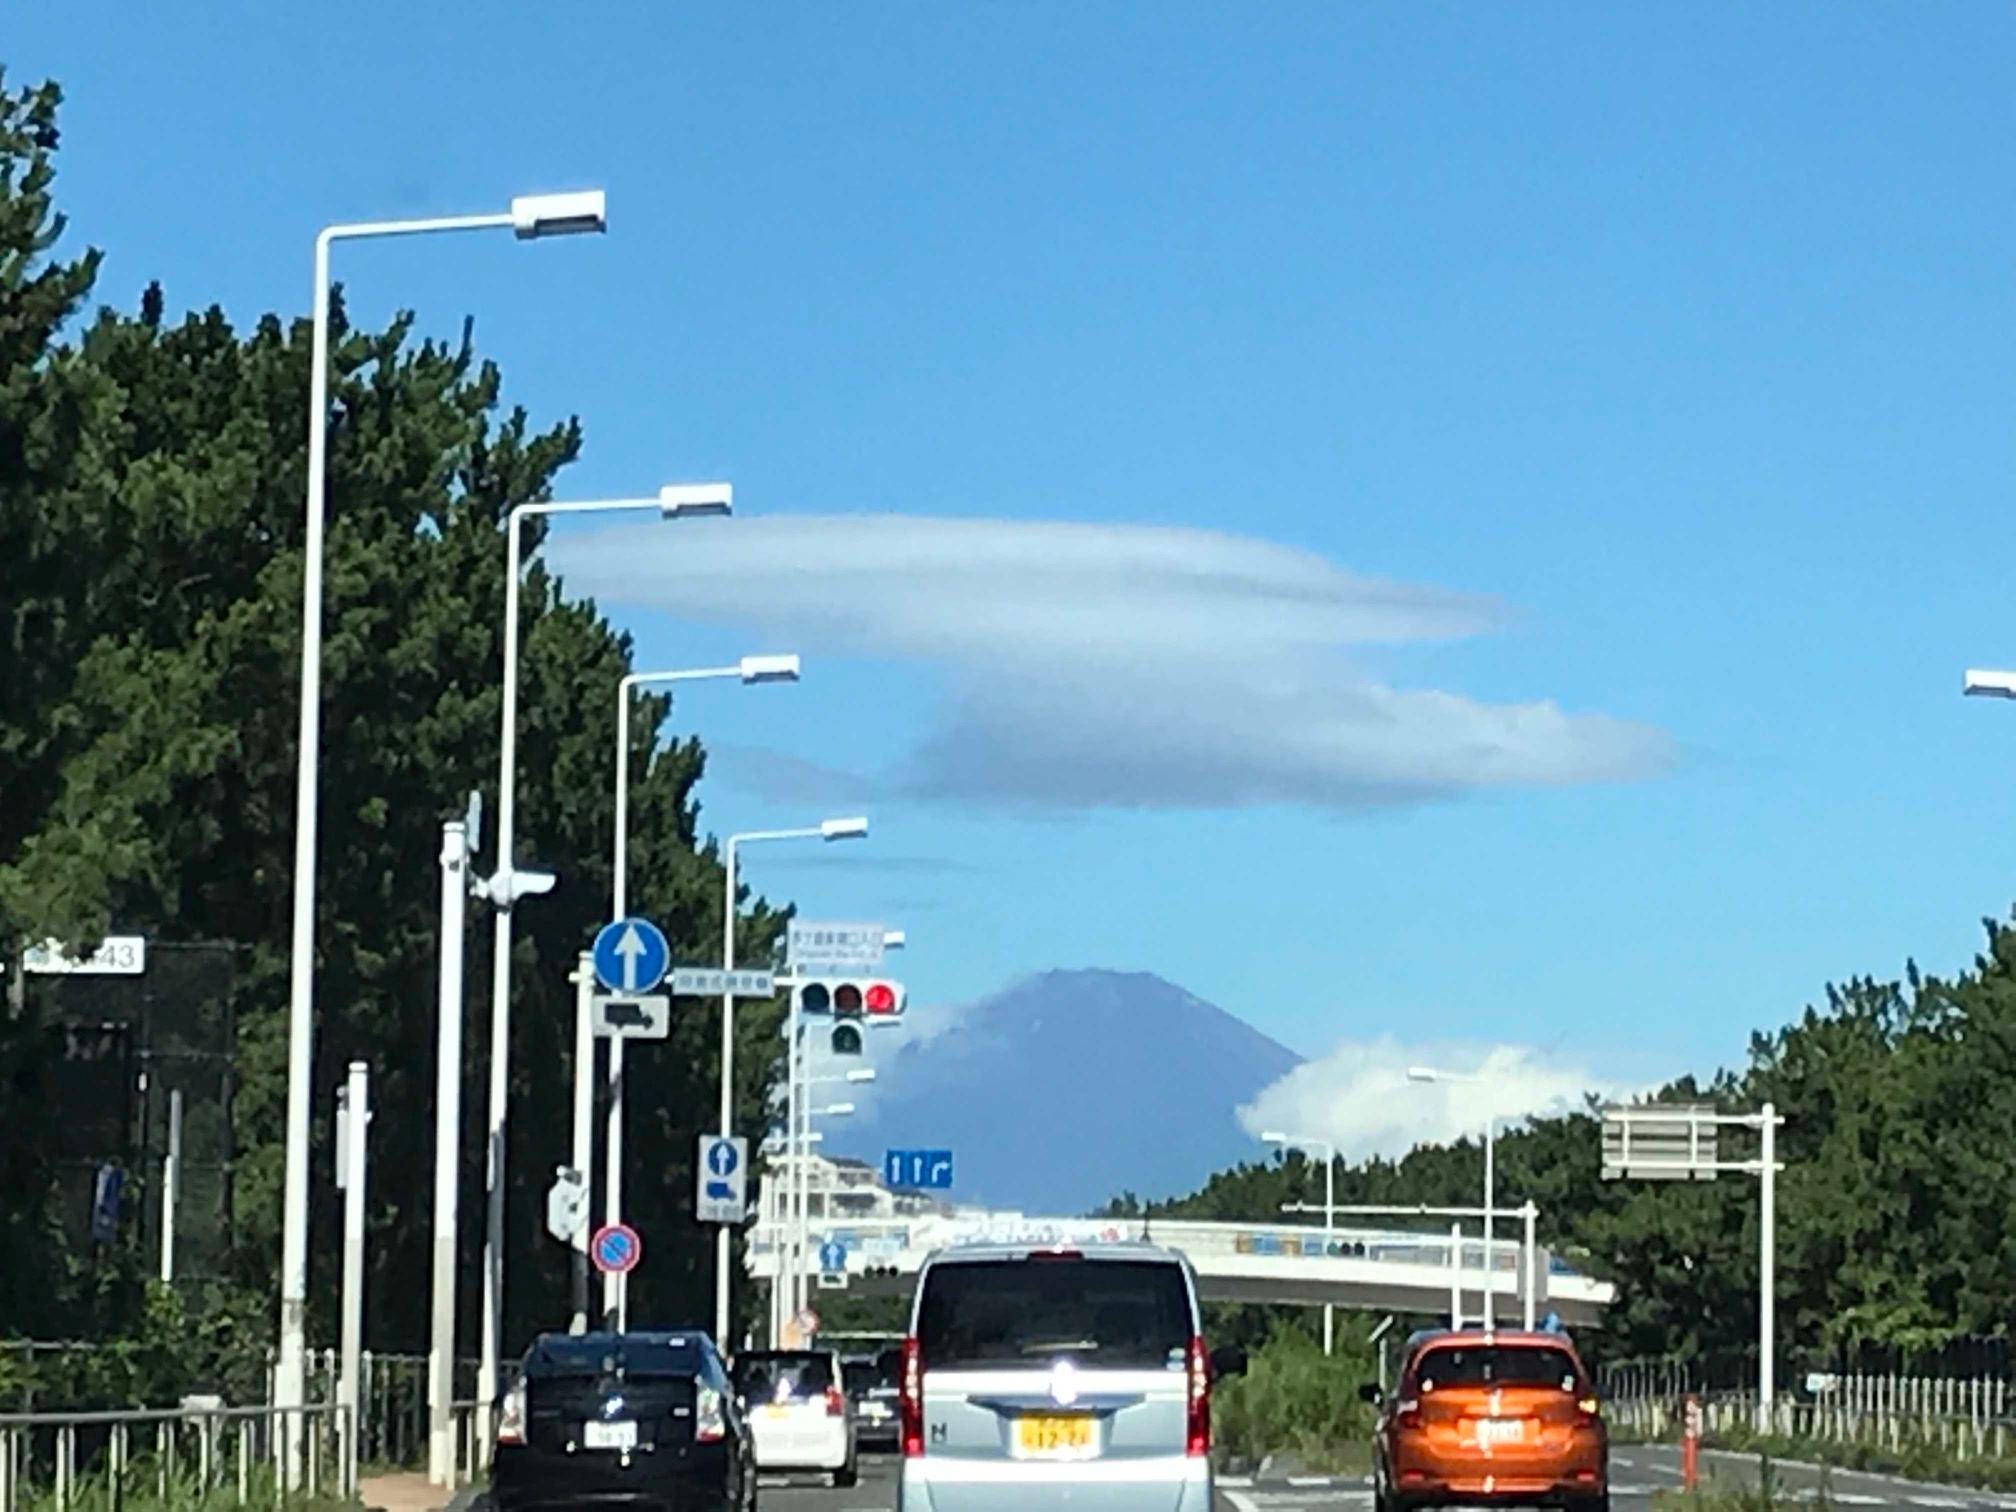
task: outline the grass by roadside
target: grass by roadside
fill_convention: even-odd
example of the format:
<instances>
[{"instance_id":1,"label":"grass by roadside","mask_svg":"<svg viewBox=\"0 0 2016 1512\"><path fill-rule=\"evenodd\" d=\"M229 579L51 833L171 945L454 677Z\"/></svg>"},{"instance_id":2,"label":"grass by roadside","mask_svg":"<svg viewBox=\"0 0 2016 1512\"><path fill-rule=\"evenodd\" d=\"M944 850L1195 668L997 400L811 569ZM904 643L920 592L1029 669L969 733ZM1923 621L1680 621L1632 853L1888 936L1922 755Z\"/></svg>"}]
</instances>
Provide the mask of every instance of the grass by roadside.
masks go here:
<instances>
[{"instance_id":1,"label":"grass by roadside","mask_svg":"<svg viewBox=\"0 0 2016 1512\"><path fill-rule=\"evenodd\" d=\"M1251 1354L1248 1375L1221 1383L1213 1393L1214 1436L1220 1461L1227 1466L1254 1467L1268 1457L1291 1458L1312 1473L1334 1475L1363 1474L1369 1469L1373 1412L1357 1395L1362 1384L1376 1376L1376 1368L1354 1339L1341 1339L1336 1355L1325 1357L1319 1345L1297 1329L1279 1329Z\"/></svg>"},{"instance_id":2,"label":"grass by roadside","mask_svg":"<svg viewBox=\"0 0 2016 1512\"><path fill-rule=\"evenodd\" d=\"M1899 1449L1870 1442L1760 1435L1738 1428L1711 1435L1703 1441L1710 1448L1763 1455L1783 1460L1800 1460L1834 1469L1896 1476L1907 1480L1935 1482L1994 1491L2016 1491L2016 1458L1988 1456L1962 1456L1951 1450L1932 1443L1906 1444Z\"/></svg>"},{"instance_id":3,"label":"grass by roadside","mask_svg":"<svg viewBox=\"0 0 2016 1512\"><path fill-rule=\"evenodd\" d=\"M1705 1472L1696 1490L1660 1489L1654 1492L1651 1501L1654 1512L1771 1512L1794 1505L1794 1499L1779 1487L1766 1461L1757 1483L1732 1484ZM1825 1512L1834 1505L1824 1484L1813 1499L1798 1501L1800 1508L1819 1508Z\"/></svg>"}]
</instances>

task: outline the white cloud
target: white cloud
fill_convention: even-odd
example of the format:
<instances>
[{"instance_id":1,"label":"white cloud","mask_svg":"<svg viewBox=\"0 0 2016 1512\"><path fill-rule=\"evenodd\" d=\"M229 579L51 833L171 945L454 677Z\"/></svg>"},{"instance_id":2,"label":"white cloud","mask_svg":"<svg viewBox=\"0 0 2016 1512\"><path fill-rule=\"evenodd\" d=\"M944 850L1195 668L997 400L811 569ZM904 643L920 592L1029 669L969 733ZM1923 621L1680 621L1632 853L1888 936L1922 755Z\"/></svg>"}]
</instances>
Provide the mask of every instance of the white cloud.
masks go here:
<instances>
[{"instance_id":1,"label":"white cloud","mask_svg":"<svg viewBox=\"0 0 2016 1512\"><path fill-rule=\"evenodd\" d=\"M1501 627L1507 613L1489 598L1353 575L1312 553L1246 537L1190 529L892 516L789 517L618 528L553 541L549 552L571 587L607 605L657 610L830 651L935 663L949 691L937 729L875 784L885 792L1036 807L1230 807L1281 802L1340 809L1441 798L1479 787L1584 783L1644 777L1665 764L1670 742L1659 730L1599 715L1566 713L1550 701L1491 705L1443 691L1394 689L1350 662L1352 648L1454 640ZM797 786L853 780L799 763L787 773Z\"/></svg>"},{"instance_id":2,"label":"white cloud","mask_svg":"<svg viewBox=\"0 0 2016 1512\"><path fill-rule=\"evenodd\" d=\"M1330 1138L1344 1157L1399 1156L1419 1143L1445 1143L1481 1136L1487 1117L1495 1115L1504 1129L1519 1119L1580 1109L1588 1093L1624 1099L1645 1090L1600 1076L1583 1067L1553 1063L1531 1047L1503 1045L1483 1049L1451 1045L1405 1045L1389 1035L1374 1041L1345 1043L1324 1058L1302 1064L1238 1111L1241 1125L1256 1138L1269 1131ZM1408 1069L1424 1065L1478 1079L1474 1081L1421 1083L1410 1080Z\"/></svg>"}]
</instances>

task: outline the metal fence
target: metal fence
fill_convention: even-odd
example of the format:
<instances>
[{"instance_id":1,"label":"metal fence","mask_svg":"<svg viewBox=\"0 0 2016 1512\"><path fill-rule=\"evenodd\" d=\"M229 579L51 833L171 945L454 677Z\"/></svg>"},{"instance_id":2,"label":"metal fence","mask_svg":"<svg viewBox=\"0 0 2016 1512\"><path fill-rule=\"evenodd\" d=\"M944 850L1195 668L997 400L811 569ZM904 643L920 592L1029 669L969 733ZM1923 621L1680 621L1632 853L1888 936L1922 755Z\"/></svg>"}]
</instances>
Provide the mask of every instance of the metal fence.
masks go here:
<instances>
[{"instance_id":1,"label":"metal fence","mask_svg":"<svg viewBox=\"0 0 2016 1512\"><path fill-rule=\"evenodd\" d=\"M363 1351L360 1360L358 1455L366 1466L411 1467L425 1464L429 1453L427 1355ZM90 1414L78 1403L37 1401L37 1363L55 1361L70 1367L66 1376L86 1375L94 1358L111 1355L105 1346L78 1342L0 1341L0 1361L12 1361L15 1390L0 1397L0 1410L15 1417L76 1420ZM200 1383L199 1389L249 1410L274 1400L274 1362L269 1352L262 1368ZM307 1356L306 1394L310 1403L325 1409L337 1403L340 1356L336 1350L315 1350ZM459 1358L451 1395L458 1400L474 1399L478 1361ZM104 1410L141 1410L141 1405L100 1401L87 1405ZM151 1410L169 1410L161 1403L145 1404Z\"/></svg>"},{"instance_id":2,"label":"metal fence","mask_svg":"<svg viewBox=\"0 0 2016 1512\"><path fill-rule=\"evenodd\" d=\"M233 1496L237 1505L279 1505L327 1493L348 1497L356 1492L355 1461L344 1452L347 1423L342 1409L326 1406L282 1410L268 1406L95 1413L0 1414L0 1512L47 1505L60 1512L73 1507L120 1507L130 1500L151 1496L163 1505L198 1504ZM281 1458L291 1431L302 1435L302 1481L290 1494L281 1473Z\"/></svg>"},{"instance_id":3,"label":"metal fence","mask_svg":"<svg viewBox=\"0 0 2016 1512\"><path fill-rule=\"evenodd\" d=\"M1900 1455L1928 1449L1956 1459L2003 1458L2016 1448L2016 1383L2006 1351L1956 1345L1934 1357L1942 1362L1975 1367L1969 1374L1834 1369L1848 1354L1787 1379L1775 1399L1769 1431L1775 1435L1822 1444L1867 1446ZM1612 1423L1651 1438L1678 1436L1689 1397L1701 1402L1706 1433L1725 1437L1755 1432L1760 1423L1754 1355L1749 1360L1625 1361L1599 1368L1597 1385Z\"/></svg>"}]
</instances>

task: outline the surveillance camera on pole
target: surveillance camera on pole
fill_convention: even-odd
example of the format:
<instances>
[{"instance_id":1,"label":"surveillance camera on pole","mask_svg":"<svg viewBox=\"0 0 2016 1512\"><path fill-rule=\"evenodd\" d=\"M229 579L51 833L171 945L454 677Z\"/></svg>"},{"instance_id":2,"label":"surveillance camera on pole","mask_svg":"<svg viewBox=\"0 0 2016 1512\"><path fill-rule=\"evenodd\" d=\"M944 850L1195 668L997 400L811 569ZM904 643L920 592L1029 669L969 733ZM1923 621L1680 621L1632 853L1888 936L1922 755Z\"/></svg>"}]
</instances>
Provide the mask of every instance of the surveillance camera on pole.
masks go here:
<instances>
[{"instance_id":1,"label":"surveillance camera on pole","mask_svg":"<svg viewBox=\"0 0 2016 1512\"><path fill-rule=\"evenodd\" d=\"M471 885L472 894L489 902L501 909L510 909L519 899L551 893L557 884L557 874L544 870L510 868L473 881Z\"/></svg>"}]
</instances>

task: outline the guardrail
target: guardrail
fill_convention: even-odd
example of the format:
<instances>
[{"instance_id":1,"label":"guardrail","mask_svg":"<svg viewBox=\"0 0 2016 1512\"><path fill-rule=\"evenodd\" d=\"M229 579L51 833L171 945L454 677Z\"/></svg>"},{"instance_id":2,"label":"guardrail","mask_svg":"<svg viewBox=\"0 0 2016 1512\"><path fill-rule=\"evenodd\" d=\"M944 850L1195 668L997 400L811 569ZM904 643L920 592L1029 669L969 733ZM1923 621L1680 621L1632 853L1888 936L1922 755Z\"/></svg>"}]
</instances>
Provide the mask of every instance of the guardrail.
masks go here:
<instances>
[{"instance_id":1,"label":"guardrail","mask_svg":"<svg viewBox=\"0 0 2016 1512\"><path fill-rule=\"evenodd\" d=\"M28 1504L45 1502L62 1512L74 1505L120 1505L151 1493L162 1503L197 1502L235 1491L236 1503L280 1505L291 1499L281 1483L281 1456L291 1433L303 1438L303 1478L293 1497L356 1493L355 1458L345 1452L348 1424L345 1409L324 1405L301 1408L254 1407L112 1412L0 1414L0 1512L18 1512Z\"/></svg>"}]
</instances>

